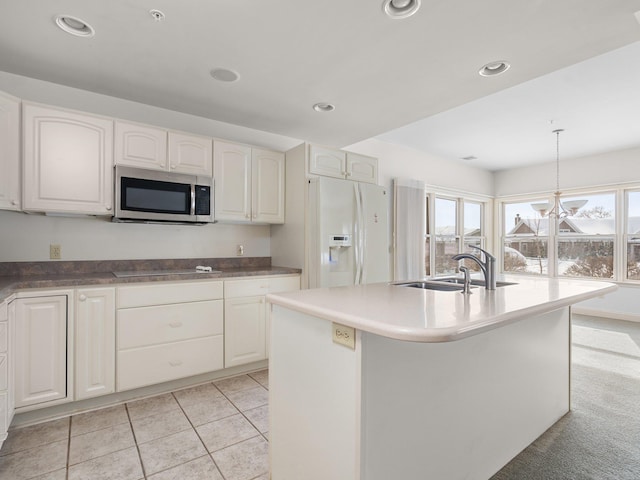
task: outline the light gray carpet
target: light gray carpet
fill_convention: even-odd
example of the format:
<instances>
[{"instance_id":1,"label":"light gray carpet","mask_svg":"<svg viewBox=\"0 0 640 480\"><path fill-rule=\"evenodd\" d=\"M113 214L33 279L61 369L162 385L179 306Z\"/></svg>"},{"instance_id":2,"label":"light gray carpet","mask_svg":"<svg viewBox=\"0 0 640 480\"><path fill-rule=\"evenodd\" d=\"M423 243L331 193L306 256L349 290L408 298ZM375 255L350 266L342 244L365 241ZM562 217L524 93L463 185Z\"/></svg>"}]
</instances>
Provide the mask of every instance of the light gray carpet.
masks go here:
<instances>
[{"instance_id":1,"label":"light gray carpet","mask_svg":"<svg viewBox=\"0 0 640 480\"><path fill-rule=\"evenodd\" d=\"M574 316L572 331L572 411L564 417L496 474L490 480L553 480L557 479L578 480L640 480L640 323Z\"/></svg>"}]
</instances>

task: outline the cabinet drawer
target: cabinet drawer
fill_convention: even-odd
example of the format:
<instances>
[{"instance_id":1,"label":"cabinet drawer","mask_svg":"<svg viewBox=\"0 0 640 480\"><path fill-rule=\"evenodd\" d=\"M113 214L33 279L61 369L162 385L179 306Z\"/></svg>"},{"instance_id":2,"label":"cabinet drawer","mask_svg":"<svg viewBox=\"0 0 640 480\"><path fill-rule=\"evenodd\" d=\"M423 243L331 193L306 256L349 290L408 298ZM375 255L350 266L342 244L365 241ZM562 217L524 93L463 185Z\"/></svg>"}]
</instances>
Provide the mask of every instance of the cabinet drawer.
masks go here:
<instances>
[{"instance_id":1,"label":"cabinet drawer","mask_svg":"<svg viewBox=\"0 0 640 480\"><path fill-rule=\"evenodd\" d=\"M300 276L294 276L292 277L277 277L270 279L269 293L278 293L299 290L300 288Z\"/></svg>"},{"instance_id":2,"label":"cabinet drawer","mask_svg":"<svg viewBox=\"0 0 640 480\"><path fill-rule=\"evenodd\" d=\"M206 282L192 282L146 284L118 287L117 292L117 308L137 307L178 303L185 302L193 302L219 299L223 298L223 281L208 281Z\"/></svg>"},{"instance_id":3,"label":"cabinet drawer","mask_svg":"<svg viewBox=\"0 0 640 480\"><path fill-rule=\"evenodd\" d=\"M250 296L265 295L269 293L274 293L288 291L299 290L300 286L300 280L299 276L289 276L285 277L272 277L256 279L246 279L225 281L224 292L225 299Z\"/></svg>"},{"instance_id":4,"label":"cabinet drawer","mask_svg":"<svg viewBox=\"0 0 640 480\"><path fill-rule=\"evenodd\" d=\"M223 331L223 300L208 301L117 310L118 347L119 350L216 335L221 335Z\"/></svg>"},{"instance_id":5,"label":"cabinet drawer","mask_svg":"<svg viewBox=\"0 0 640 480\"><path fill-rule=\"evenodd\" d=\"M8 338L8 323L6 322L0 322L0 353L2 353L7 352Z\"/></svg>"},{"instance_id":6,"label":"cabinet drawer","mask_svg":"<svg viewBox=\"0 0 640 480\"><path fill-rule=\"evenodd\" d=\"M117 371L117 390L122 391L217 370L223 368L223 335L135 349L118 352Z\"/></svg>"},{"instance_id":7,"label":"cabinet drawer","mask_svg":"<svg viewBox=\"0 0 640 480\"><path fill-rule=\"evenodd\" d=\"M259 279L249 279L225 281L224 289L224 294L225 298L232 298L249 296L266 295L269 291L269 286L270 278L261 278Z\"/></svg>"},{"instance_id":8,"label":"cabinet drawer","mask_svg":"<svg viewBox=\"0 0 640 480\"><path fill-rule=\"evenodd\" d=\"M2 354L0 357L0 391L7 390L8 388L8 359L6 354Z\"/></svg>"}]
</instances>

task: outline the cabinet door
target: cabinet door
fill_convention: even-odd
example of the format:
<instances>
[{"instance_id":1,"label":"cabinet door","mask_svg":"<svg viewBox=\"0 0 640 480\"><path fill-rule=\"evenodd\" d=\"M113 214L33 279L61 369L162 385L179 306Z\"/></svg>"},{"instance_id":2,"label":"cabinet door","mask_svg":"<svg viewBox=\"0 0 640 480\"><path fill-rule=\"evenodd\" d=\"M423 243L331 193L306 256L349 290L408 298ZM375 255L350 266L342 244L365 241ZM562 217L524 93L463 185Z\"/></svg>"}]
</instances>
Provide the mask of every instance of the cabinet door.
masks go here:
<instances>
[{"instance_id":1,"label":"cabinet door","mask_svg":"<svg viewBox=\"0 0 640 480\"><path fill-rule=\"evenodd\" d=\"M135 167L159 170L167 170L167 132L164 130L148 126L115 121L115 128L114 151L114 163L118 165L127 165Z\"/></svg>"},{"instance_id":2,"label":"cabinet door","mask_svg":"<svg viewBox=\"0 0 640 480\"><path fill-rule=\"evenodd\" d=\"M214 148L215 207L215 220L224 221L249 222L251 218L251 147L224 142L214 141Z\"/></svg>"},{"instance_id":3,"label":"cabinet door","mask_svg":"<svg viewBox=\"0 0 640 480\"><path fill-rule=\"evenodd\" d=\"M169 167L170 171L190 174L212 176L212 138L184 134L176 132L169 132L168 137L168 151Z\"/></svg>"},{"instance_id":4,"label":"cabinet door","mask_svg":"<svg viewBox=\"0 0 640 480\"><path fill-rule=\"evenodd\" d=\"M23 189L24 210L51 212L65 212L85 214L112 215L113 193L113 122L108 119L49 108L31 104L24 104L23 110L24 134L24 181Z\"/></svg>"},{"instance_id":5,"label":"cabinet door","mask_svg":"<svg viewBox=\"0 0 640 480\"><path fill-rule=\"evenodd\" d=\"M252 296L225 300L225 368L261 360L266 358L265 300L265 296Z\"/></svg>"},{"instance_id":6,"label":"cabinet door","mask_svg":"<svg viewBox=\"0 0 640 480\"><path fill-rule=\"evenodd\" d=\"M60 296L25 298L16 299L15 360L15 406L20 407L38 404L67 397L67 295Z\"/></svg>"},{"instance_id":7,"label":"cabinet door","mask_svg":"<svg viewBox=\"0 0 640 480\"><path fill-rule=\"evenodd\" d=\"M20 100L0 92L0 172L0 209L17 210L21 210L20 193L20 152L19 143L20 139L19 120L19 112Z\"/></svg>"},{"instance_id":8,"label":"cabinet door","mask_svg":"<svg viewBox=\"0 0 640 480\"><path fill-rule=\"evenodd\" d=\"M311 145L310 147L309 166L309 173L314 174L338 178L345 178L347 173L346 168L346 152L344 152L325 148Z\"/></svg>"},{"instance_id":9,"label":"cabinet door","mask_svg":"<svg viewBox=\"0 0 640 480\"><path fill-rule=\"evenodd\" d=\"M347 153L347 178L351 180L376 184L378 175L378 162L377 158L369 157L353 153Z\"/></svg>"},{"instance_id":10,"label":"cabinet door","mask_svg":"<svg viewBox=\"0 0 640 480\"><path fill-rule=\"evenodd\" d=\"M284 223L285 218L284 207L285 157L283 153L257 149L252 149L252 222L277 224Z\"/></svg>"},{"instance_id":11,"label":"cabinet door","mask_svg":"<svg viewBox=\"0 0 640 480\"><path fill-rule=\"evenodd\" d=\"M75 329L76 355L75 368L76 380L75 384L76 392L75 400L79 400L115 392L115 288L96 288L94 289L78 289L76 297L76 316Z\"/></svg>"}]
</instances>

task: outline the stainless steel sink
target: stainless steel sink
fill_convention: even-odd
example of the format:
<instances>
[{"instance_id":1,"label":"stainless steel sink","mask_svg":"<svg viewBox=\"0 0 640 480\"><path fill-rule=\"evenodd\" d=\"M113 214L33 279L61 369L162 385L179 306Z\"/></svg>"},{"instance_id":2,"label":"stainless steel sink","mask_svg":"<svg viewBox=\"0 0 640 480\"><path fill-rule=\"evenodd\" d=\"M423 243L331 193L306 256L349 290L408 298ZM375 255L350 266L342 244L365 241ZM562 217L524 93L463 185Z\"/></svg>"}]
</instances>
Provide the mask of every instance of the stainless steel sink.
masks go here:
<instances>
[{"instance_id":1,"label":"stainless steel sink","mask_svg":"<svg viewBox=\"0 0 640 480\"><path fill-rule=\"evenodd\" d=\"M462 278L454 277L450 277L446 278L439 278L429 280L432 282L446 283L447 284L461 285L465 282ZM485 286L484 280L480 279L471 279L471 285L476 286ZM496 281L496 287L501 287L518 284L514 282Z\"/></svg>"},{"instance_id":2,"label":"stainless steel sink","mask_svg":"<svg viewBox=\"0 0 640 480\"><path fill-rule=\"evenodd\" d=\"M411 282L395 284L397 286L418 288L431 290L444 291L460 291L463 289L463 285L455 283L436 281L418 281L414 282Z\"/></svg>"}]
</instances>

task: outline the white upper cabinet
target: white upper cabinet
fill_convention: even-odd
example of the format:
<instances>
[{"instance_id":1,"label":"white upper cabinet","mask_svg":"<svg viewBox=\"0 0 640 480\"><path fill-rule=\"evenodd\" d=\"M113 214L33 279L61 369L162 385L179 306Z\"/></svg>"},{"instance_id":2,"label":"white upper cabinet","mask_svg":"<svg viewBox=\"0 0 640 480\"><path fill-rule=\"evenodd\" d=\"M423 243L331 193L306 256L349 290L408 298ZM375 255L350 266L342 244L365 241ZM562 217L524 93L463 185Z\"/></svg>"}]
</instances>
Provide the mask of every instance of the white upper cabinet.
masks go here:
<instances>
[{"instance_id":1,"label":"white upper cabinet","mask_svg":"<svg viewBox=\"0 0 640 480\"><path fill-rule=\"evenodd\" d=\"M257 149L252 149L252 221L256 222L276 224L284 223L284 202L285 158L283 153Z\"/></svg>"},{"instance_id":2,"label":"white upper cabinet","mask_svg":"<svg viewBox=\"0 0 640 480\"><path fill-rule=\"evenodd\" d=\"M169 170L174 172L183 173L205 175L211 177L213 168L212 161L212 139L210 138L176 132L169 132L168 137L168 148Z\"/></svg>"},{"instance_id":3,"label":"white upper cabinet","mask_svg":"<svg viewBox=\"0 0 640 480\"><path fill-rule=\"evenodd\" d=\"M20 100L16 98L0 92L0 171L3 171L0 175L0 209L16 210L20 210L20 133L19 129L20 107Z\"/></svg>"},{"instance_id":4,"label":"white upper cabinet","mask_svg":"<svg viewBox=\"0 0 640 480\"><path fill-rule=\"evenodd\" d=\"M351 180L375 184L377 183L378 173L378 162L377 158L362 155L349 152L347 152L347 178Z\"/></svg>"},{"instance_id":5,"label":"white upper cabinet","mask_svg":"<svg viewBox=\"0 0 640 480\"><path fill-rule=\"evenodd\" d=\"M311 145L309 148L309 173L313 174L376 184L378 173L378 162L376 158L348 152Z\"/></svg>"},{"instance_id":6,"label":"white upper cabinet","mask_svg":"<svg viewBox=\"0 0 640 480\"><path fill-rule=\"evenodd\" d=\"M337 178L346 178L346 152L321 147L312 145L310 146L309 169L309 173Z\"/></svg>"},{"instance_id":7,"label":"white upper cabinet","mask_svg":"<svg viewBox=\"0 0 640 480\"><path fill-rule=\"evenodd\" d=\"M217 221L268 223L284 223L284 153L255 149L248 146L218 141L214 141L215 215Z\"/></svg>"},{"instance_id":8,"label":"white upper cabinet","mask_svg":"<svg viewBox=\"0 0 640 480\"><path fill-rule=\"evenodd\" d=\"M134 167L158 170L167 170L167 131L149 126L115 121L115 128L114 151L114 161L116 165L126 165Z\"/></svg>"},{"instance_id":9,"label":"white upper cabinet","mask_svg":"<svg viewBox=\"0 0 640 480\"><path fill-rule=\"evenodd\" d=\"M158 170L200 175L212 176L212 138L176 132L167 132L167 130L145 125L116 121L115 130L115 164Z\"/></svg>"},{"instance_id":10,"label":"white upper cabinet","mask_svg":"<svg viewBox=\"0 0 640 480\"><path fill-rule=\"evenodd\" d=\"M113 195L113 123L111 119L27 103L23 103L24 176L23 183L23 211L62 212L102 215L112 215Z\"/></svg>"}]
</instances>

